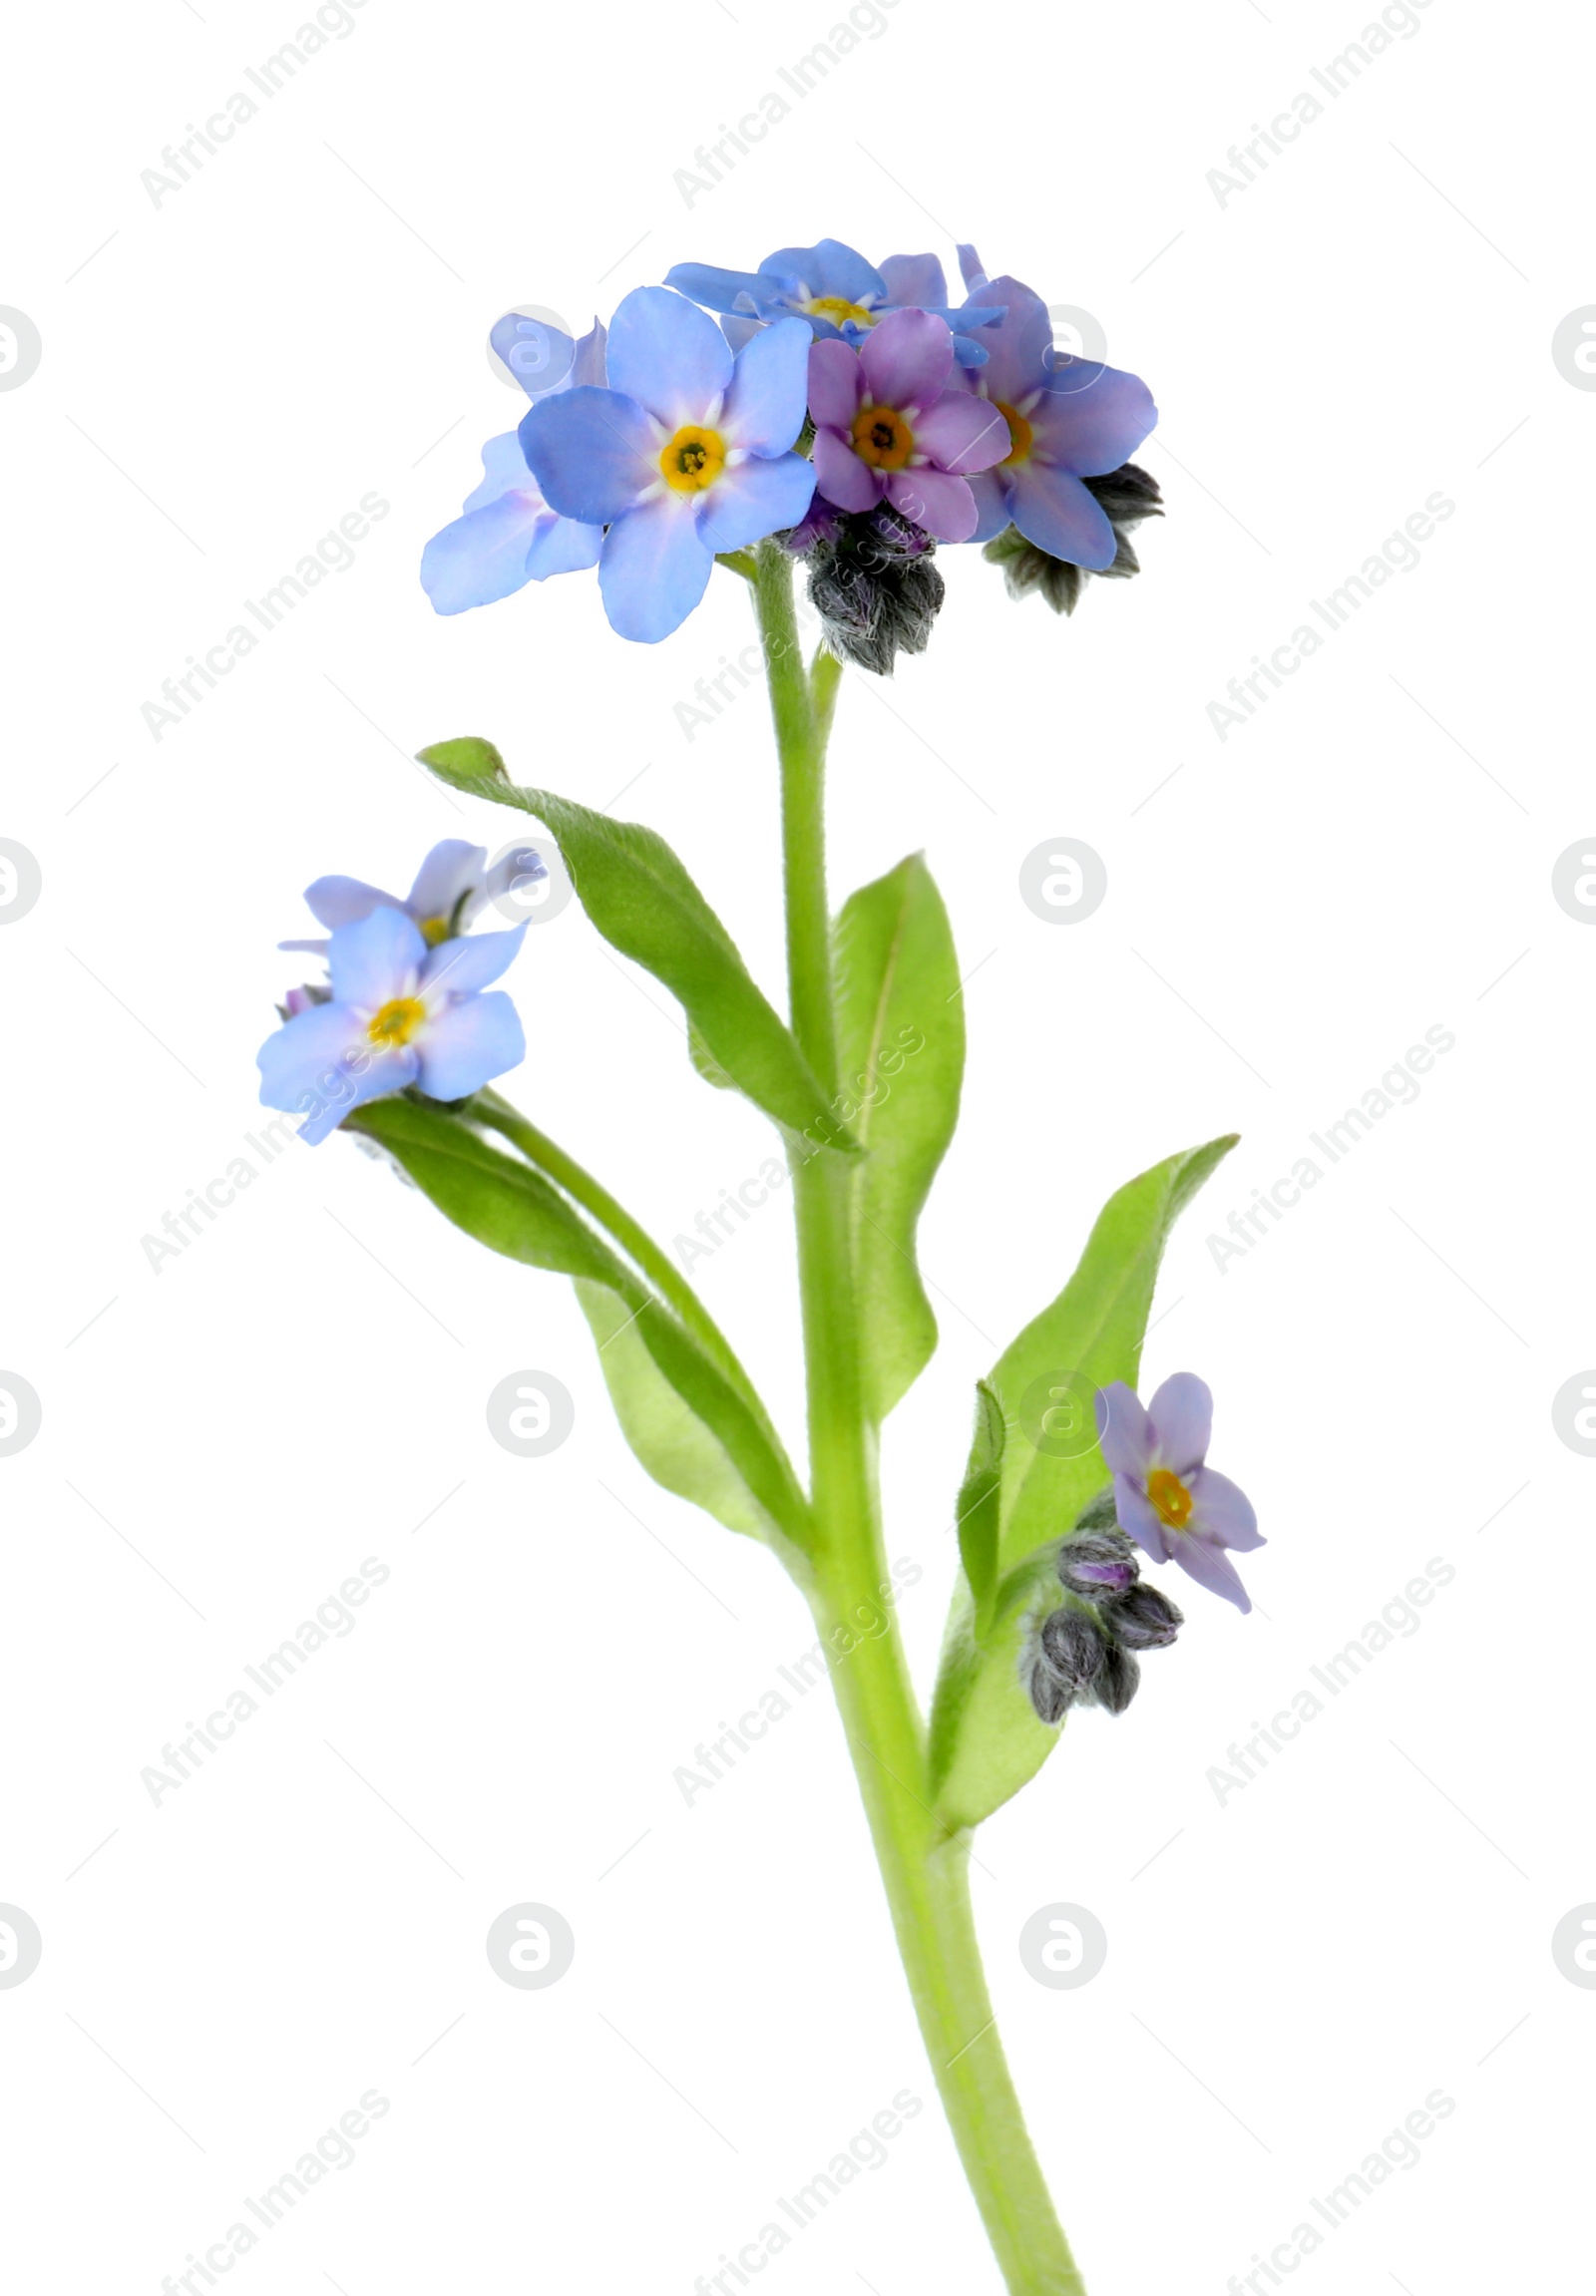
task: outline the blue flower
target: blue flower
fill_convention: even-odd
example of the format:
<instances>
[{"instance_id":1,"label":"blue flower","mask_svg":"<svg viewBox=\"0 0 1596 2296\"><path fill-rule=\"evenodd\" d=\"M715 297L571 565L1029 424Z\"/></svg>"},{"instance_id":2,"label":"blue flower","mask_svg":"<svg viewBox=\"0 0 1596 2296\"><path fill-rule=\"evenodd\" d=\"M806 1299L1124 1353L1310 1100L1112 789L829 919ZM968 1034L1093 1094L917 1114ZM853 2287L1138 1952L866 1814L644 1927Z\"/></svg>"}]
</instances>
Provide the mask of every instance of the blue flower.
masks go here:
<instances>
[{"instance_id":1,"label":"blue flower","mask_svg":"<svg viewBox=\"0 0 1596 2296\"><path fill-rule=\"evenodd\" d=\"M674 265L665 282L727 317L727 337L737 346L759 325L791 313L805 319L818 339L841 338L856 347L891 309L929 309L954 328L960 364L979 367L988 355L980 341L967 331L976 324L994 323L1002 316L1000 307L950 306L942 263L935 254L889 256L878 269L847 244L829 237L808 248L784 248L767 257L756 272L741 272L693 263Z\"/></svg>"},{"instance_id":2,"label":"blue flower","mask_svg":"<svg viewBox=\"0 0 1596 2296\"><path fill-rule=\"evenodd\" d=\"M1000 464L969 478L981 518L971 540L985 543L1011 523L1029 543L1055 558L1098 573L1113 565L1119 545L1109 519L1081 479L1107 474L1125 463L1157 423L1157 410L1147 386L1137 377L1096 361L1060 360L1054 354L1051 319L1038 294L1009 276L987 282L972 248L963 248L967 277L974 275L984 293L1006 306L1000 323L977 330L990 355L986 366L962 377L967 387L998 408L1008 424L1011 445Z\"/></svg>"},{"instance_id":3,"label":"blue flower","mask_svg":"<svg viewBox=\"0 0 1596 2296\"><path fill-rule=\"evenodd\" d=\"M1096 1392L1095 1407L1100 1448L1112 1475L1117 1520L1122 1529L1156 1561L1175 1560L1190 1576L1246 1613L1252 1604L1225 1550L1249 1552L1263 1545L1253 1506L1237 1485L1205 1464L1212 1426L1212 1395L1204 1380L1184 1371L1165 1379L1145 1407L1126 1383L1117 1380Z\"/></svg>"},{"instance_id":4,"label":"blue flower","mask_svg":"<svg viewBox=\"0 0 1596 2296\"><path fill-rule=\"evenodd\" d=\"M804 425L809 328L792 318L764 328L734 356L721 332L693 303L663 287L647 287L626 295L611 322L607 352L608 388L583 386L540 400L523 420L519 434L527 462L547 502L566 518L606 530L598 566L607 619L620 635L654 643L674 631L702 597L716 554L736 551L799 523L816 484L810 463L790 450Z\"/></svg>"},{"instance_id":5,"label":"blue flower","mask_svg":"<svg viewBox=\"0 0 1596 2296\"><path fill-rule=\"evenodd\" d=\"M380 908L401 911L416 925L429 949L464 932L486 905L517 885L547 877L547 868L531 846L509 850L488 870L486 848L450 838L437 844L425 858L408 895L402 898L346 876L318 878L303 895L315 919L331 932L365 918ZM326 938L280 942L280 950L326 955L330 945Z\"/></svg>"},{"instance_id":6,"label":"blue flower","mask_svg":"<svg viewBox=\"0 0 1596 2296\"><path fill-rule=\"evenodd\" d=\"M562 518L545 500L527 465L517 432L493 438L482 449L485 478L465 500L462 516L431 539L422 556L421 579L437 613L450 615L509 596L530 581L597 566L602 541L601 528ZM604 331L598 323L579 344L555 328L513 312L498 320L489 338L533 400L604 381Z\"/></svg>"},{"instance_id":7,"label":"blue flower","mask_svg":"<svg viewBox=\"0 0 1596 2296\"><path fill-rule=\"evenodd\" d=\"M332 997L296 1012L260 1047L261 1103L305 1116L299 1136L312 1146L325 1138L356 1105L417 1085L431 1098L448 1101L463 1098L525 1058L525 1036L513 1003L504 991L484 992L517 956L528 927L429 946L418 926L399 909L384 906L333 932L327 952Z\"/></svg>"}]
</instances>

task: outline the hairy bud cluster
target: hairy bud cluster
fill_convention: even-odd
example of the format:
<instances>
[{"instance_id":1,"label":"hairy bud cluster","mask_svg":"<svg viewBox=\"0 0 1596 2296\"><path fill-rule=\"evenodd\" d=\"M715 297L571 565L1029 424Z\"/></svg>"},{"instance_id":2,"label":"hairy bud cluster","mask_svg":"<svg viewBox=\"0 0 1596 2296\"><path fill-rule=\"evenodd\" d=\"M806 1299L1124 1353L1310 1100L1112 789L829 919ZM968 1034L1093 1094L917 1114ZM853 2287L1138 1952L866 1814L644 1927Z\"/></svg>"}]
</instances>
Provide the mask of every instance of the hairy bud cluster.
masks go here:
<instances>
[{"instance_id":1,"label":"hairy bud cluster","mask_svg":"<svg viewBox=\"0 0 1596 2296\"><path fill-rule=\"evenodd\" d=\"M1072 1532L1059 1546L1054 1568L1067 1600L1042 1620L1029 1666L1028 1688L1033 1706L1042 1722L1056 1726L1073 1705L1095 1704L1114 1716L1126 1710L1141 1680L1137 1653L1173 1644L1183 1620L1180 1610L1156 1588L1141 1582L1135 1549L1115 1521L1110 1490L1086 1507Z\"/></svg>"},{"instance_id":2,"label":"hairy bud cluster","mask_svg":"<svg viewBox=\"0 0 1596 2296\"><path fill-rule=\"evenodd\" d=\"M1089 575L1088 571L1055 558L1027 541L1012 525L985 546L983 557L1002 568L1008 593L1016 599L1038 590L1055 612L1072 613ZM1129 577L1141 570L1128 533L1145 518L1164 515L1157 481L1136 465L1127 463L1112 473L1080 481L1102 507L1114 531L1117 547L1114 562L1100 573L1100 578Z\"/></svg>"},{"instance_id":3,"label":"hairy bud cluster","mask_svg":"<svg viewBox=\"0 0 1596 2296\"><path fill-rule=\"evenodd\" d=\"M945 583L933 562L936 546L932 537L884 501L865 513L813 513L787 540L807 562L809 597L820 615L826 643L839 658L880 675L891 675L898 651L924 652L945 595Z\"/></svg>"}]
</instances>

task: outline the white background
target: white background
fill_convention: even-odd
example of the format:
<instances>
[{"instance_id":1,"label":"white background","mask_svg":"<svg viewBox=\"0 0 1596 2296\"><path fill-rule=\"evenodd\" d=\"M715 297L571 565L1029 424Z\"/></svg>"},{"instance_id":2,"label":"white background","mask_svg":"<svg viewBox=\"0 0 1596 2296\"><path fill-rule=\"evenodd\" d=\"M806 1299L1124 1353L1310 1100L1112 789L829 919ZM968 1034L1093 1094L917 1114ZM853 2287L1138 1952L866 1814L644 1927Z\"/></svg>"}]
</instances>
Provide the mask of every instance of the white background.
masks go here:
<instances>
[{"instance_id":1,"label":"white background","mask_svg":"<svg viewBox=\"0 0 1596 2296\"><path fill-rule=\"evenodd\" d=\"M1594 1463L1557 1440L1550 1398L1589 1363L1589 932L1552 901L1553 862L1594 828L1582 688L1595 401L1553 365L1553 329L1596 296L1588 233L1589 32L1576 11L1435 1L1251 187L1220 203L1205 179L1363 29L1353 4L970 9L906 0L722 183L687 199L673 178L830 29L823 5L543 10L373 0L186 186L154 204L140 178L296 29L288 4L156 1L27 14L12 26L1 297L41 330L39 372L1 399L6 835L38 856L44 895L0 940L11 1110L0 1361L43 1397L43 1432L4 1461L5 1899L40 1924L43 1963L1 2002L12 2278L33 2291L159 2291L371 2088L392 2109L236 2270L243 2292L694 2288L904 2089L931 2099L834 1714L816 1694L689 1809L671 1775L813 1639L772 1561L652 1486L612 1430L587 1331L565 1286L484 1256L344 1140L285 1154L158 1275L140 1241L238 1155L305 882L341 869L401 888L436 837L517 835L516 818L449 799L405 761L425 740L486 732L522 776L656 825L680 850L773 993L780 983L773 752L757 694L688 743L673 708L749 634L734 578L655 650L613 638L588 575L440 622L415 568L520 406L486 361L487 326L518 301L587 321L684 257L737 265L832 232L875 258L956 240L1097 318L1164 410L1143 456L1169 499L1134 584L1095 584L1068 623L957 551L933 650L884 687L844 683L831 799L837 895L925 846L972 974L967 1112L923 1229L945 1344L887 1431L890 1549L923 1569L902 1617L922 1681L935 1663L973 1379L1065 1277L1101 1198L1151 1161L1234 1125L1245 1136L1174 1241L1145 1368L1201 1370L1217 1393L1216 1460L1258 1504L1251 1619L1202 1596L1123 1721L1090 1715L979 1842L978 1909L1009 2054L1093 2296L1220 2295L1436 2089L1455 2112L1300 2270L1311 2296L1584 2286L1591 1998L1553 1966L1553 1925L1596 1893L1585 1770ZM772 1152L762 1119L692 1075L673 1006L570 911L533 935L511 980L534 1050L507 1088L668 1239ZM779 2293L998 2288L941 2116L926 2109L767 2271ZM370 1555L392 1575L303 1673L158 1808L139 1775ZM697 1272L797 1439L791 1240L778 1202ZM157 743L140 710L371 491L390 515L218 688ZM1221 743L1206 708L1438 491L1456 513L1284 689ZM1296 1209L1222 1273L1205 1241L1436 1024L1456 1046ZM1455 1580L1268 1769L1221 1804L1207 1774L1436 1556ZM513 1992L487 1966L489 1920L525 1898L565 1912L578 1955L556 1988ZM487 1391L527 1366L571 1387L576 1433L545 1461L513 1459L487 1433ZM1083 1991L1044 1991L1017 1960L1021 1922L1057 1899L1097 1913L1109 1961ZM1020 860L1059 835L1102 853L1109 899L1066 931L1021 906Z\"/></svg>"}]
</instances>

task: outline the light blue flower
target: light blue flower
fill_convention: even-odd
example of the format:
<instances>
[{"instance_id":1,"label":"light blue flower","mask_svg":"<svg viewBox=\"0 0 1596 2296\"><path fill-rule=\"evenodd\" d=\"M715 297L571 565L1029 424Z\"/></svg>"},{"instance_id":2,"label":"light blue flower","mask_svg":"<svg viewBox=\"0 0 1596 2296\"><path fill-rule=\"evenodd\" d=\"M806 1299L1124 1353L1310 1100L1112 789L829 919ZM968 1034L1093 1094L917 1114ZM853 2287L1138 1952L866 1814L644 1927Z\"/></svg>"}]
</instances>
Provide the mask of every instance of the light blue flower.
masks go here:
<instances>
[{"instance_id":1,"label":"light blue flower","mask_svg":"<svg viewBox=\"0 0 1596 2296\"><path fill-rule=\"evenodd\" d=\"M431 538L421 560L421 581L439 614L453 614L509 596L530 581L597 566L602 540L601 528L562 518L545 500L527 465L517 432L488 440L482 451L485 477L463 504L463 516ZM536 404L543 398L604 381L604 329L598 323L578 344L553 327L511 312L496 323L489 339Z\"/></svg>"},{"instance_id":2,"label":"light blue flower","mask_svg":"<svg viewBox=\"0 0 1596 2296\"><path fill-rule=\"evenodd\" d=\"M532 846L510 849L487 870L487 848L450 838L435 845L423 861L408 896L400 897L355 879L336 875L317 879L303 895L315 919L331 932L365 918L380 907L405 913L419 929L429 949L464 933L485 907L518 886L547 877L547 868ZM326 955L330 943L324 938L279 942L280 950Z\"/></svg>"},{"instance_id":3,"label":"light blue flower","mask_svg":"<svg viewBox=\"0 0 1596 2296\"><path fill-rule=\"evenodd\" d=\"M1120 544L1111 522L1082 479L1104 476L1124 464L1156 426L1158 409L1142 379L1094 360L1060 360L1055 352L1050 314L1036 292L1010 276L988 282L973 248L961 248L967 276L1006 307L1001 322L979 331L990 357L984 368L961 377L967 388L998 408L1008 425L1011 446L1001 463L970 478L980 518L970 540L983 544L1012 524L1026 540L1052 557L1097 573L1112 567Z\"/></svg>"},{"instance_id":4,"label":"light blue flower","mask_svg":"<svg viewBox=\"0 0 1596 2296\"><path fill-rule=\"evenodd\" d=\"M817 339L843 339L857 348L882 318L895 309L914 308L931 311L954 328L959 363L979 367L988 355L980 342L966 331L975 324L994 323L1002 316L1000 305L951 307L942 263L935 254L889 256L878 269L846 243L828 237L812 247L783 248L768 256L754 273L690 263L676 265L666 274L666 283L726 317L728 338L737 346L762 323L790 314L804 318Z\"/></svg>"},{"instance_id":5,"label":"light blue flower","mask_svg":"<svg viewBox=\"0 0 1596 2296\"><path fill-rule=\"evenodd\" d=\"M431 1098L448 1102L465 1097L526 1057L523 1028L508 993L489 989L519 952L528 927L429 945L415 922L398 908L383 906L333 932L327 949L332 998L296 1012L264 1042L257 1055L263 1105L303 1115L300 1138L318 1144L358 1105L416 1085Z\"/></svg>"},{"instance_id":6,"label":"light blue flower","mask_svg":"<svg viewBox=\"0 0 1596 2296\"><path fill-rule=\"evenodd\" d=\"M814 471L792 448L804 424L810 330L794 318L764 328L734 357L720 329L693 303L666 288L646 287L627 294L614 315L607 346L608 388L585 386L544 398L524 418L519 432L527 462L546 501L566 518L604 529L598 581L608 619L619 635L654 643L673 632L702 598L716 554L741 550L802 520L814 491Z\"/></svg>"},{"instance_id":7,"label":"light blue flower","mask_svg":"<svg viewBox=\"0 0 1596 2296\"><path fill-rule=\"evenodd\" d=\"M1234 1482L1205 1464L1212 1424L1212 1395L1204 1380L1182 1371L1165 1379L1145 1407L1125 1381L1115 1381L1096 1391L1095 1408L1100 1450L1111 1472L1118 1525L1156 1561L1174 1560L1196 1581L1248 1613L1252 1604L1225 1549L1249 1553L1264 1545L1252 1504Z\"/></svg>"}]
</instances>

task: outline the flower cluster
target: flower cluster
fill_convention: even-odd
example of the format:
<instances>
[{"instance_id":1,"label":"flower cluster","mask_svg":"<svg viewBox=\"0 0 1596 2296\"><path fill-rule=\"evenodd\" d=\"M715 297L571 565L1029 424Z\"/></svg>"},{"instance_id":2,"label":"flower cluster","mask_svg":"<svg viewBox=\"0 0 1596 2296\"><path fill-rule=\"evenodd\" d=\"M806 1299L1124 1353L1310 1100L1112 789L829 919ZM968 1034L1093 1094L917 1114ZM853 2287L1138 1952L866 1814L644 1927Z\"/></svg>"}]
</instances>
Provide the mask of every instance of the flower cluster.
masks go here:
<instances>
[{"instance_id":1,"label":"flower cluster","mask_svg":"<svg viewBox=\"0 0 1596 2296\"><path fill-rule=\"evenodd\" d=\"M328 938L285 942L280 947L324 956L329 981L290 989L281 1011L283 1022L258 1051L262 1104L304 1116L299 1137L315 1146L362 1103L414 1088L435 1101L456 1102L521 1062L527 1049L522 1024L508 993L491 988L519 953L528 926L464 938L466 928L488 902L547 871L532 848L513 850L488 870L486 849L447 839L431 850L404 900L346 876L318 879L304 897Z\"/></svg>"},{"instance_id":2,"label":"flower cluster","mask_svg":"<svg viewBox=\"0 0 1596 2296\"><path fill-rule=\"evenodd\" d=\"M1090 1502L1056 1552L1055 1569L1065 1600L1042 1617L1027 1646L1024 1671L1032 1704L1041 1722L1056 1725L1072 1705L1092 1703L1115 1715L1125 1710L1139 1685L1138 1653L1172 1644L1184 1619L1178 1609L1156 1588L1141 1582L1135 1546L1158 1562L1173 1560L1200 1584L1248 1612L1252 1605L1225 1550L1250 1551L1263 1545L1251 1503L1234 1483L1205 1464L1212 1422L1212 1392L1196 1375L1182 1371L1165 1380L1145 1407L1125 1382L1115 1381L1095 1395L1099 1443L1113 1483Z\"/></svg>"},{"instance_id":3,"label":"flower cluster","mask_svg":"<svg viewBox=\"0 0 1596 2296\"><path fill-rule=\"evenodd\" d=\"M1182 1613L1157 1588L1141 1583L1132 1543L1116 1523L1111 1493L1092 1501L1057 1550L1055 1568L1065 1599L1042 1617L1026 1662L1031 1704L1042 1722L1056 1726L1073 1705L1095 1704L1114 1716L1125 1711L1141 1681L1138 1653L1172 1644L1183 1621Z\"/></svg>"},{"instance_id":4,"label":"flower cluster","mask_svg":"<svg viewBox=\"0 0 1596 2296\"><path fill-rule=\"evenodd\" d=\"M989 278L972 247L960 248L965 296L956 306L935 254L890 256L878 267L837 239L777 251L751 272L686 263L623 298L607 331L598 324L581 342L509 313L491 338L533 400L517 431L487 442L482 482L422 556L422 584L442 614L498 600L532 580L597 567L605 613L619 635L652 644L673 632L703 597L713 565L773 536L810 561L811 591L833 650L876 670L890 670L898 647L924 645L943 587L927 563L938 544L980 543L1003 565L1013 591L1039 586L1054 604L1071 608L1085 574L1135 572L1123 528L1157 509L1157 488L1128 462L1157 419L1147 387L1131 374L1055 353L1049 311L1035 291L1009 275ZM874 576L861 597L839 591L864 571ZM860 569L886 533L884 564Z\"/></svg>"}]
</instances>

